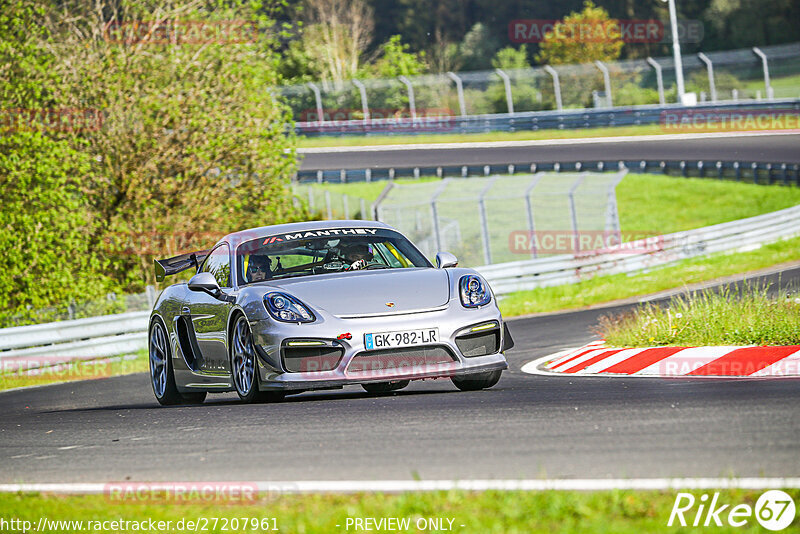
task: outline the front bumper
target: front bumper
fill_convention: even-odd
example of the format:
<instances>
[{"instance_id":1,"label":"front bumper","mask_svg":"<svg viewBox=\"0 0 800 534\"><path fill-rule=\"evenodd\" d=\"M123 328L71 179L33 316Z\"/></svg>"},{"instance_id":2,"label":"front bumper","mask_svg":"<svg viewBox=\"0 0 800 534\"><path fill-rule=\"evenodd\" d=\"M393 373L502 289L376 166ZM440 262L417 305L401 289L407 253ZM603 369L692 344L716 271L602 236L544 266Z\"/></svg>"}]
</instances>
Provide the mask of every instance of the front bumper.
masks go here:
<instances>
[{"instance_id":1,"label":"front bumper","mask_svg":"<svg viewBox=\"0 0 800 534\"><path fill-rule=\"evenodd\" d=\"M507 363L502 351L487 355L466 357L459 349L455 340L475 325L496 321L500 330L500 348L505 344L503 324L499 311L493 303L479 309L465 309L456 301L451 301L446 308L417 313L386 315L343 319L321 312L316 322L309 324L289 324L267 319L252 322L251 327L259 355L258 366L262 390L303 390L333 388L354 384L460 376L506 369ZM367 351L364 342L364 333L424 329L433 327L440 329L437 343L424 346L442 353L442 348L449 353L452 361L428 363L411 360L409 365L393 368L364 368L363 364L350 366L356 356L370 356L378 351ZM341 346L342 355L335 367L326 371L306 370L287 372L281 354L281 350L288 339L324 340L332 347ZM351 339L336 339L342 334L351 334Z\"/></svg>"}]
</instances>

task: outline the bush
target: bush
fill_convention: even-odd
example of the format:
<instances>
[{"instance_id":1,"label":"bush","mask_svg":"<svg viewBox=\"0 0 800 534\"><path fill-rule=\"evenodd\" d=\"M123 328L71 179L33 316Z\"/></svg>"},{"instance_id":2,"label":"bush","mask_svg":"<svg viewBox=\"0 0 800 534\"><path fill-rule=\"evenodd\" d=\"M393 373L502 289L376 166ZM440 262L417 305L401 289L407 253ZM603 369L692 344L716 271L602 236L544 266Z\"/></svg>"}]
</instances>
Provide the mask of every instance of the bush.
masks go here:
<instances>
[{"instance_id":1,"label":"bush","mask_svg":"<svg viewBox=\"0 0 800 534\"><path fill-rule=\"evenodd\" d=\"M89 242L95 224L80 188L81 179L86 176L90 166L87 155L74 149L66 142L52 139L39 132L26 131L0 136L0 200L4 208L0 213L0 243L3 253L0 257L0 270L5 274L0 279L0 293L3 299L3 310L0 316L0 325L7 326L46 320L64 312L71 302L84 303L101 297L115 286ZM51 306L49 315L42 316L38 310Z\"/></svg>"}]
</instances>

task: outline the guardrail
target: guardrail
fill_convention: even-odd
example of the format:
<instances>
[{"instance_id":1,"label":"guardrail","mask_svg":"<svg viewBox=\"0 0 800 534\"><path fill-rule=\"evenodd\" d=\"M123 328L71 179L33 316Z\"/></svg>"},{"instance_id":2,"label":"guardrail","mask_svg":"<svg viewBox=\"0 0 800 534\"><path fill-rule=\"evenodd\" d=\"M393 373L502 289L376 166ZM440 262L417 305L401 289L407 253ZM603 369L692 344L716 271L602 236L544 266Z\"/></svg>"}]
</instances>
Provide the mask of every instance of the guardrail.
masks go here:
<instances>
[{"instance_id":1,"label":"guardrail","mask_svg":"<svg viewBox=\"0 0 800 534\"><path fill-rule=\"evenodd\" d=\"M797 113L800 109L800 100L793 98L764 101L728 101L713 103L708 102L695 106L686 106L681 104L645 105L608 108L599 108L476 115L417 118L383 118L379 119L314 122L296 122L294 129L297 134L309 137L328 136L400 135L469 133L508 132L553 129L570 129L663 124L665 129L677 133L687 128L698 128L697 124L681 125L681 119L696 120L704 113L741 113L740 122L756 111L765 112ZM714 128L717 122L706 124L706 128ZM724 123L734 122L730 116Z\"/></svg>"},{"instance_id":2,"label":"guardrail","mask_svg":"<svg viewBox=\"0 0 800 534\"><path fill-rule=\"evenodd\" d=\"M576 282L593 276L633 272L715 252L750 250L757 248L762 244L800 234L800 205L780 211L698 229L675 233L631 243L599 252L559 256L478 267L476 268L490 283L495 293L501 295L516 291ZM146 348L149 312L132 312L92 318L0 329L0 361L3 370L16 369L31 369L80 360L86 360L131 353ZM645 252L631 253L630 249L645 248Z\"/></svg>"},{"instance_id":3,"label":"guardrail","mask_svg":"<svg viewBox=\"0 0 800 534\"><path fill-rule=\"evenodd\" d=\"M32 369L60 364L72 361L83 360L133 353L146 347L149 311L108 315L98 317L0 329L0 360L3 370L20 369Z\"/></svg>"},{"instance_id":4,"label":"guardrail","mask_svg":"<svg viewBox=\"0 0 800 534\"><path fill-rule=\"evenodd\" d=\"M587 161L551 162L521 162L498 164L459 165L451 166L425 166L322 170L302 170L297 172L294 179L299 183L347 183L435 176L440 178L500 175L520 173L535 173L541 171L569 172L576 171L616 171L625 168L634 173L657 173L687 177L699 177L735 180L764 185L779 184L800 186L800 163L739 161L698 160L591 160Z\"/></svg>"},{"instance_id":5,"label":"guardrail","mask_svg":"<svg viewBox=\"0 0 800 534\"><path fill-rule=\"evenodd\" d=\"M501 295L516 291L577 282L594 276L633 272L715 252L734 252L754 249L765 243L800 235L800 205L783 210L740 220L623 244L604 251L567 255L485 266L475 268L488 280L496 294Z\"/></svg>"}]
</instances>

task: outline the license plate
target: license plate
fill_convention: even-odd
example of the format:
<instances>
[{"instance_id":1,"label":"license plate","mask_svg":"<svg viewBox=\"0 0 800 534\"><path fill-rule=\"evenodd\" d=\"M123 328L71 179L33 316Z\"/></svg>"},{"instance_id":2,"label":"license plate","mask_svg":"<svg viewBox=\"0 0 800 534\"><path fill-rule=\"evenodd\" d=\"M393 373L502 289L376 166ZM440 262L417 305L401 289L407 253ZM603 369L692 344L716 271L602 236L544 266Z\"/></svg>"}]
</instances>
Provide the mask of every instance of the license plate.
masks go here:
<instances>
[{"instance_id":1,"label":"license plate","mask_svg":"<svg viewBox=\"0 0 800 534\"><path fill-rule=\"evenodd\" d=\"M401 331L370 333L365 334L364 341L366 350L372 350L403 347L435 343L439 341L439 333L438 328L427 328L423 329Z\"/></svg>"}]
</instances>

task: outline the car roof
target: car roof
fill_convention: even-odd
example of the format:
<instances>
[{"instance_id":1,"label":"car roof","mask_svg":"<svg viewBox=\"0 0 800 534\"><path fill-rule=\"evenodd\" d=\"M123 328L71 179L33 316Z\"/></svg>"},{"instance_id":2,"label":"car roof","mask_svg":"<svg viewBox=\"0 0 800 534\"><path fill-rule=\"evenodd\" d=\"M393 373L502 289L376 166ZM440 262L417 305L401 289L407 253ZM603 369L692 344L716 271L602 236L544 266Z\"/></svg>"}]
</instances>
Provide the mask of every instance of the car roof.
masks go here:
<instances>
[{"instance_id":1,"label":"car roof","mask_svg":"<svg viewBox=\"0 0 800 534\"><path fill-rule=\"evenodd\" d=\"M243 230L229 234L219 241L221 242L227 242L234 246L250 240L280 234L296 232L333 229L342 228L376 228L396 230L387 224L377 221L351 220L331 220L327 221L312 221L274 225L259 227Z\"/></svg>"}]
</instances>

